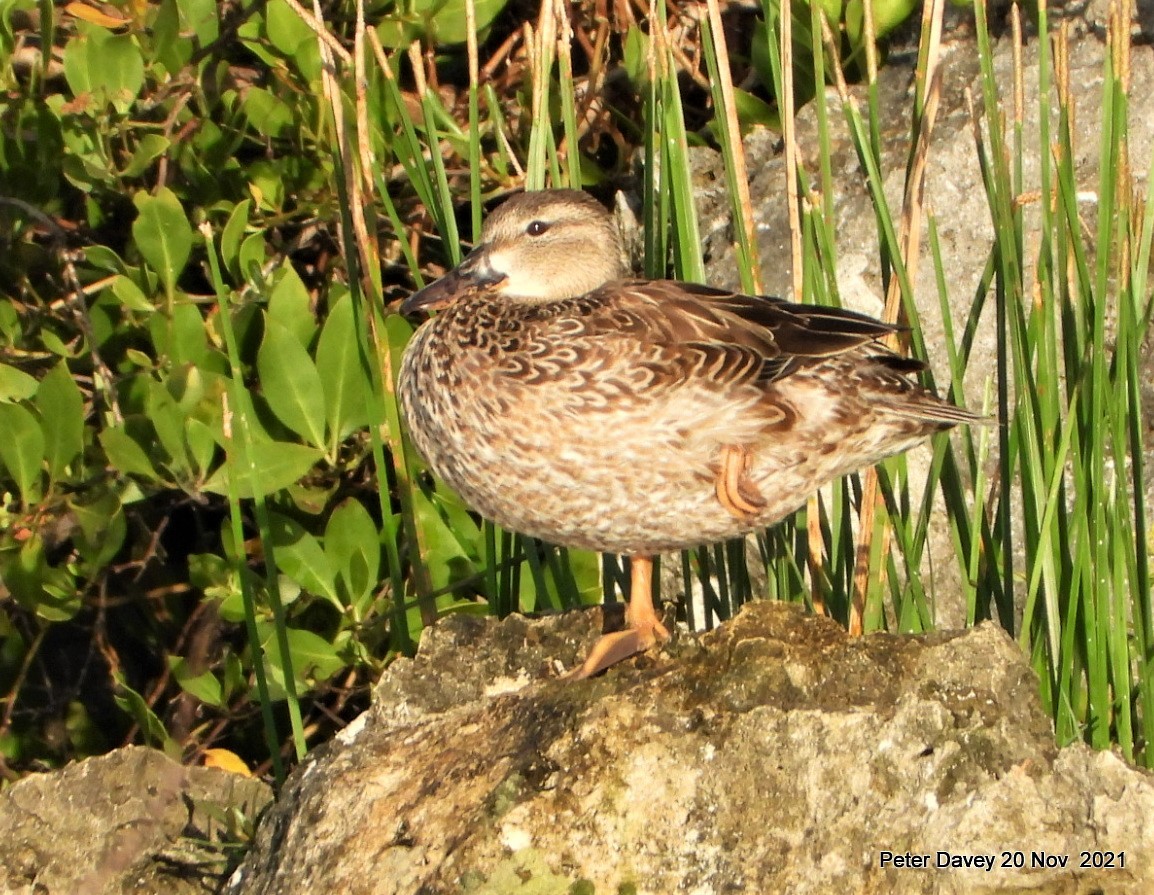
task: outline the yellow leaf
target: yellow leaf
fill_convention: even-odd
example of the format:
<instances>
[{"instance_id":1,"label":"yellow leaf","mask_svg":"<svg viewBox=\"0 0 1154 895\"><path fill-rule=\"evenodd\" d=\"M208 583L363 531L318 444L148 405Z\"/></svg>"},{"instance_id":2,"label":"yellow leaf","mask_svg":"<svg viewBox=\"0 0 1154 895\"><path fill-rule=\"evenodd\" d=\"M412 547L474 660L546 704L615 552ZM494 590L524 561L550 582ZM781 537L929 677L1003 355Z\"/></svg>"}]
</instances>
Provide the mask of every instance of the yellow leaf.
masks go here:
<instances>
[{"instance_id":1,"label":"yellow leaf","mask_svg":"<svg viewBox=\"0 0 1154 895\"><path fill-rule=\"evenodd\" d=\"M252 776L251 772L242 759L230 750L219 748L212 748L205 750L203 757L203 763L205 767L213 767L248 777Z\"/></svg>"},{"instance_id":2,"label":"yellow leaf","mask_svg":"<svg viewBox=\"0 0 1154 895\"><path fill-rule=\"evenodd\" d=\"M129 25L131 20L125 17L110 14L80 2L70 2L65 7L65 11L69 13L74 17L99 26L111 29L116 29Z\"/></svg>"}]
</instances>

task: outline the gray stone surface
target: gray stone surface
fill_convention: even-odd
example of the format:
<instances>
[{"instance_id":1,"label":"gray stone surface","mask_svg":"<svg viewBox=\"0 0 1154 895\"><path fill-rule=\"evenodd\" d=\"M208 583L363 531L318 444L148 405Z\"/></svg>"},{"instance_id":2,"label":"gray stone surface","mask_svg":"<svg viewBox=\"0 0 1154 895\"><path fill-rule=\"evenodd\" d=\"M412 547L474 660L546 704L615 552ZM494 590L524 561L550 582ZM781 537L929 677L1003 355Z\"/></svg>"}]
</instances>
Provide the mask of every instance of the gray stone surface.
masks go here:
<instances>
[{"instance_id":1,"label":"gray stone surface","mask_svg":"<svg viewBox=\"0 0 1154 895\"><path fill-rule=\"evenodd\" d=\"M142 895L203 895L218 891L227 857L224 813L235 808L252 821L271 799L271 789L261 781L207 768L183 767L152 748L130 747L71 765L58 772L27 777L0 793L0 892L4 895L101 895L121 892Z\"/></svg>"},{"instance_id":2,"label":"gray stone surface","mask_svg":"<svg viewBox=\"0 0 1154 895\"><path fill-rule=\"evenodd\" d=\"M260 828L254 849L227 889L233 895L444 893L798 893L1147 893L1154 890L1154 780L1111 755L1076 746L1058 751L1036 696L1036 682L1017 648L1000 629L988 624L961 634L849 639L836 624L781 604L752 603L730 624L576 685L546 678L556 663L571 664L599 626L600 612L576 613L535 621L454 616L427 633L417 659L397 661L381 681L375 706L347 732L303 763ZM1082 850L1125 852L1125 868L1077 870ZM989 856L995 868L933 868L940 851L958 859ZM925 870L882 866L883 852L929 856ZM1025 868L1001 867L1006 855L1022 854ZM1030 867L1033 855L1067 867Z\"/></svg>"}]
</instances>

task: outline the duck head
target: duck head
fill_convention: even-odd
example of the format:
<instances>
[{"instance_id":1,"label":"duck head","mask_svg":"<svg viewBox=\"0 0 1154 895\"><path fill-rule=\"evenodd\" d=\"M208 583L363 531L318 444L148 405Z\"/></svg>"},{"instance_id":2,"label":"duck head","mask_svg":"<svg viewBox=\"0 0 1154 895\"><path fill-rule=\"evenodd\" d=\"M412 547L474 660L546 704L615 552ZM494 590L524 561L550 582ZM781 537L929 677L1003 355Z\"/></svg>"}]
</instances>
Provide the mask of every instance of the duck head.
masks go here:
<instances>
[{"instance_id":1,"label":"duck head","mask_svg":"<svg viewBox=\"0 0 1154 895\"><path fill-rule=\"evenodd\" d=\"M530 304L577 297L626 275L618 229L605 209L593 197L576 190L554 190L516 194L486 218L479 243L455 269L407 298L400 307L402 313L446 307L460 297L482 293Z\"/></svg>"}]
</instances>

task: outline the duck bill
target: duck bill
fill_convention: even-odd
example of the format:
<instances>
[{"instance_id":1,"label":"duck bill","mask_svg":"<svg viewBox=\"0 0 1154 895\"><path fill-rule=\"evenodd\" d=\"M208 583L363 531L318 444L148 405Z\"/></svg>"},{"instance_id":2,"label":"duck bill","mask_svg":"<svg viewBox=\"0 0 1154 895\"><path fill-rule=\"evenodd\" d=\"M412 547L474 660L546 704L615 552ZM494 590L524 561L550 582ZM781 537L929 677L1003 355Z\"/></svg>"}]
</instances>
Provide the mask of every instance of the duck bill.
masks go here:
<instances>
[{"instance_id":1,"label":"duck bill","mask_svg":"<svg viewBox=\"0 0 1154 895\"><path fill-rule=\"evenodd\" d=\"M418 311L440 310L464 295L492 289L507 279L506 275L491 266L488 251L484 248L478 248L472 252L456 267L434 282L409 296L401 305L400 312L405 315Z\"/></svg>"}]
</instances>

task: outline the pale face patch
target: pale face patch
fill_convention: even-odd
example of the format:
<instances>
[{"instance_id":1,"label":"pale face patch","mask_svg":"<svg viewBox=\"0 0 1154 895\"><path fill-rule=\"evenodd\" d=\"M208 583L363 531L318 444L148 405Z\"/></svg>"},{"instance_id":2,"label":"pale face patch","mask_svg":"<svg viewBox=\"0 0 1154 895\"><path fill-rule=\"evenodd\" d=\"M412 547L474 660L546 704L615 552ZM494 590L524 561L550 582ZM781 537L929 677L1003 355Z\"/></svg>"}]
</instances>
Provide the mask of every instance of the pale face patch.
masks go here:
<instances>
[{"instance_id":1,"label":"pale face patch","mask_svg":"<svg viewBox=\"0 0 1154 895\"><path fill-rule=\"evenodd\" d=\"M511 297L538 300L544 300L556 297L556 282L543 271L539 270L536 264L528 263L523 251L519 252L514 246L507 248L492 248L488 253L488 266L496 273L504 276L504 280L496 291L500 294Z\"/></svg>"}]
</instances>

